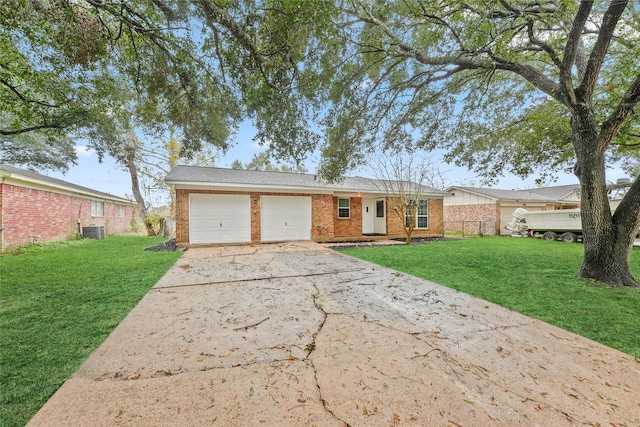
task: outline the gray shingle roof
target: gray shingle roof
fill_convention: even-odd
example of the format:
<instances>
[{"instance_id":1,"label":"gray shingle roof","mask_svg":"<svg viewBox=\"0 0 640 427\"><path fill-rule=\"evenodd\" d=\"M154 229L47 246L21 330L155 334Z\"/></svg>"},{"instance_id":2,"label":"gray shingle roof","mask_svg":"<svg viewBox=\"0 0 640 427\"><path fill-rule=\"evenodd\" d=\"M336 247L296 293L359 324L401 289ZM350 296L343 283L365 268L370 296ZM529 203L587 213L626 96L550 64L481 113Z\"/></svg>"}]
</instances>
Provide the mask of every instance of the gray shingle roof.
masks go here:
<instances>
[{"instance_id":1,"label":"gray shingle roof","mask_svg":"<svg viewBox=\"0 0 640 427\"><path fill-rule=\"evenodd\" d=\"M560 200L568 195L573 191L581 187L578 183L573 185L569 185L557 186L523 190L506 190L455 186L450 188L449 191L453 189L458 189L500 200L519 200L542 201L544 202Z\"/></svg>"},{"instance_id":2,"label":"gray shingle roof","mask_svg":"<svg viewBox=\"0 0 640 427\"><path fill-rule=\"evenodd\" d=\"M246 170L206 167L200 167L179 165L172 168L164 180L169 184L194 185L228 185L253 186L259 189L289 188L305 189L309 191L330 190L342 192L355 192L384 193L379 181L363 177L347 177L336 183L325 183L317 175L296 173ZM422 194L441 197L448 196L448 193L429 187L424 186Z\"/></svg>"},{"instance_id":3,"label":"gray shingle roof","mask_svg":"<svg viewBox=\"0 0 640 427\"><path fill-rule=\"evenodd\" d=\"M2 175L1 171L13 175L25 177L55 186L68 188L66 189L94 195L97 197L109 199L118 200L124 203L132 203L130 200L110 194L79 185L55 178L44 175L31 171L18 168L4 164L0 164L0 175Z\"/></svg>"}]
</instances>

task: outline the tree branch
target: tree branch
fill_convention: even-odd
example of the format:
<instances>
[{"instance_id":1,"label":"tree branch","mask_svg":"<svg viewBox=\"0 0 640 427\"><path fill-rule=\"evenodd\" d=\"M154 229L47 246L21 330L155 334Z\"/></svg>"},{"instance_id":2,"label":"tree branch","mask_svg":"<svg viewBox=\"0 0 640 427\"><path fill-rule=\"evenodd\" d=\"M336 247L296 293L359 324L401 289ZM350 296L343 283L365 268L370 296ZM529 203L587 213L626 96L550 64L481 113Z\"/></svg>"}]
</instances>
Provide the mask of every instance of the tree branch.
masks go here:
<instances>
[{"instance_id":1,"label":"tree branch","mask_svg":"<svg viewBox=\"0 0 640 427\"><path fill-rule=\"evenodd\" d=\"M609 116L606 121L602 124L599 136L599 141L605 149L613 139L625 121L633 112L634 107L640 102L640 74L638 74L627 90L615 109Z\"/></svg>"},{"instance_id":2,"label":"tree branch","mask_svg":"<svg viewBox=\"0 0 640 427\"><path fill-rule=\"evenodd\" d=\"M598 37L590 55L582 82L576 90L576 94L581 98L582 102L585 100L591 100L596 86L598 76L611 41L614 31L621 16L627 5L627 0L613 0L604 15ZM591 3L593 2L581 1L581 8L584 3ZM577 41L573 48L574 50L577 46Z\"/></svg>"},{"instance_id":3,"label":"tree branch","mask_svg":"<svg viewBox=\"0 0 640 427\"><path fill-rule=\"evenodd\" d=\"M58 123L50 123L28 127L19 129L13 130L0 129L0 135L9 136L22 134L35 131L49 129L63 129L74 124L72 123L64 123L60 122Z\"/></svg>"},{"instance_id":4,"label":"tree branch","mask_svg":"<svg viewBox=\"0 0 640 427\"><path fill-rule=\"evenodd\" d=\"M580 5L573 22L565 47L562 65L560 68L560 84L564 92L568 98L564 104L575 104L576 100L572 78L572 69L576 56L579 44L583 31L585 25L590 15L593 4L592 0L580 1Z\"/></svg>"},{"instance_id":5,"label":"tree branch","mask_svg":"<svg viewBox=\"0 0 640 427\"><path fill-rule=\"evenodd\" d=\"M0 79L0 83L8 88L12 92L21 100L26 103L30 103L40 105L49 108L58 108L59 106L55 104L50 104L42 101L32 100L34 99L29 99L25 96L14 86L4 79Z\"/></svg>"}]
</instances>

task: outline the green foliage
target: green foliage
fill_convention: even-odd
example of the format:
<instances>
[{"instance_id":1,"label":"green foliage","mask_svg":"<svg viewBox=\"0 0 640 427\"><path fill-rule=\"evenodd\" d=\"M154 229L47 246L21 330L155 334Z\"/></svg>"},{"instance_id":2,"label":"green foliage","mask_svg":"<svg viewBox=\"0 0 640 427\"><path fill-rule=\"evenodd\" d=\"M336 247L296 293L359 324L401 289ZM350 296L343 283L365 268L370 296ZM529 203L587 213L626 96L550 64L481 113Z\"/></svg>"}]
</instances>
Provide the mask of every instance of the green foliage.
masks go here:
<instances>
[{"instance_id":1,"label":"green foliage","mask_svg":"<svg viewBox=\"0 0 640 427\"><path fill-rule=\"evenodd\" d=\"M174 263L181 253L143 251L144 247L158 243L162 240L139 237L109 237L104 240L85 240L43 245L37 251L33 248L17 256L3 255L0 259L1 278L0 283L0 366L0 417L2 426L23 426L60 386L101 343L152 286Z\"/></svg>"},{"instance_id":2,"label":"green foliage","mask_svg":"<svg viewBox=\"0 0 640 427\"><path fill-rule=\"evenodd\" d=\"M318 79L329 84L329 88L316 92L327 102L322 117L326 139L323 149L322 172L329 177L364 163L381 150L392 149L405 152L408 148L446 149L448 161L470 168L489 183L507 171L523 177L538 173L540 181L551 181L558 170L567 170L576 161L571 130L570 86L577 88L587 67L599 67L595 60L586 65L595 43L594 27L600 26L607 4L596 4L589 15L589 24L583 28L575 64L569 64L566 80L562 60L578 8L576 3L559 4L552 0L533 4L477 1L465 2L435 1L380 1L364 2L347 1L335 19L340 28L339 45L323 51L314 65L323 70ZM637 58L640 54L640 24L636 9L629 5L623 14L602 66L597 72L598 81L591 96L596 123L603 123L623 104L622 98L637 78ZM638 151L637 137L640 133L639 115L627 115L620 130L606 148L609 156L628 156Z\"/></svg>"},{"instance_id":3,"label":"green foliage","mask_svg":"<svg viewBox=\"0 0 640 427\"><path fill-rule=\"evenodd\" d=\"M157 215L147 215L144 220L144 223L147 229L151 232L150 235L153 236L158 236L161 230L161 226L163 218Z\"/></svg>"},{"instance_id":4,"label":"green foliage","mask_svg":"<svg viewBox=\"0 0 640 427\"><path fill-rule=\"evenodd\" d=\"M275 165L271 163L268 152L262 152L260 153L255 153L250 162L244 165L237 159L232 163L231 168L234 169L241 169L261 171L270 171L287 172L306 173L307 171L303 164L292 167L286 164L279 164Z\"/></svg>"},{"instance_id":5,"label":"green foliage","mask_svg":"<svg viewBox=\"0 0 640 427\"><path fill-rule=\"evenodd\" d=\"M640 288L611 288L578 278L576 274L581 264L583 246L578 244L569 244L531 239L501 238L478 238L463 240L441 241L423 245L385 247L345 250L344 253L433 281L555 325L640 358L640 336L637 332L637 309L640 304ZM631 269L636 275L640 275L640 247L631 252Z\"/></svg>"},{"instance_id":6,"label":"green foliage","mask_svg":"<svg viewBox=\"0 0 640 427\"><path fill-rule=\"evenodd\" d=\"M100 2L81 4L74 2L33 2L11 1L0 5L0 51L2 55L0 70L0 132L3 144L17 147L16 136L35 132L54 152L59 146L66 155L64 161L72 160L68 136L87 138L91 147L101 155L107 152L117 158L126 144L124 134L135 125L151 135L163 132L170 126L180 128L184 141L183 150L187 157L199 150L203 141L224 148L232 126L240 116L237 99L216 71L213 63L204 61L207 56L194 41L195 37L188 11L182 2L172 5L172 9L161 11L152 5L140 3ZM36 158L15 150L12 157L7 156L4 161L26 164L46 161L42 156ZM59 160L48 164L54 168L64 168L64 163ZM23 147L28 149L28 140L23 140ZM37 151L33 146L27 153Z\"/></svg>"}]
</instances>

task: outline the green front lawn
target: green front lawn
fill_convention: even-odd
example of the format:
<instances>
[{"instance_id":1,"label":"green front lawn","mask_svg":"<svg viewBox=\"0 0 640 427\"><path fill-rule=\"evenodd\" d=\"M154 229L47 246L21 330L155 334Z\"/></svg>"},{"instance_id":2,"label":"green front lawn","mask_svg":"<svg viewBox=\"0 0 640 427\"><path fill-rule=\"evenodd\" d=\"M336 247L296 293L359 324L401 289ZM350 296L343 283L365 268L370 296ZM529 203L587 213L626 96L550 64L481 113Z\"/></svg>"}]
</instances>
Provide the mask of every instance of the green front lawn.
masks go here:
<instances>
[{"instance_id":1,"label":"green front lawn","mask_svg":"<svg viewBox=\"0 0 640 427\"><path fill-rule=\"evenodd\" d=\"M28 248L22 255L4 255L0 257L0 426L23 426L60 386L101 343L157 281L175 262L181 254L143 251L144 247L159 243L164 239L141 237L109 237L103 241L83 240Z\"/></svg>"},{"instance_id":2,"label":"green front lawn","mask_svg":"<svg viewBox=\"0 0 640 427\"><path fill-rule=\"evenodd\" d=\"M438 241L422 245L346 249L343 253L429 280L489 301L571 331L640 358L640 289L614 288L579 279L576 274L581 264L583 249L582 245L523 238L498 237ZM640 278L640 248L634 248L631 257L631 269L636 278Z\"/></svg>"}]
</instances>

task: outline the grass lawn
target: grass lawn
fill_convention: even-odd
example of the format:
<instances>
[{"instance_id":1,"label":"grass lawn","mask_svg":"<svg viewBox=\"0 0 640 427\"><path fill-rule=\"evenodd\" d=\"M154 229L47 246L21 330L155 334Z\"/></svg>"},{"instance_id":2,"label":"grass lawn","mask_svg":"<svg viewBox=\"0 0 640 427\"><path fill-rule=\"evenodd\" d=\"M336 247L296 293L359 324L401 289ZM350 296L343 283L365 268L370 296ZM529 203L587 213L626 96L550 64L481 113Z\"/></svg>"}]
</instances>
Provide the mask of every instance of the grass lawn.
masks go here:
<instances>
[{"instance_id":1,"label":"grass lawn","mask_svg":"<svg viewBox=\"0 0 640 427\"><path fill-rule=\"evenodd\" d=\"M62 384L98 346L177 259L182 253L150 252L141 249L162 242L162 238L132 237L109 237L104 240L82 240L31 248L19 255L4 255L0 257L0 426L23 426Z\"/></svg>"},{"instance_id":2,"label":"grass lawn","mask_svg":"<svg viewBox=\"0 0 640 427\"><path fill-rule=\"evenodd\" d=\"M612 288L579 279L576 274L582 262L583 245L522 238L498 237L439 241L421 245L350 249L340 251L346 254L423 278L492 302L510 309L555 325L640 358L640 289ZM633 248L631 256L631 272L640 279L640 248Z\"/></svg>"}]
</instances>

